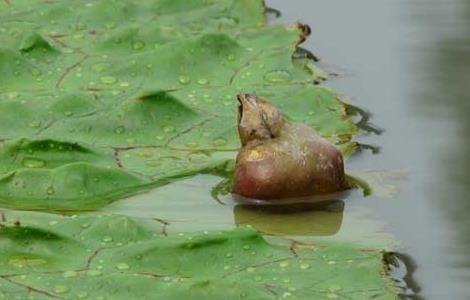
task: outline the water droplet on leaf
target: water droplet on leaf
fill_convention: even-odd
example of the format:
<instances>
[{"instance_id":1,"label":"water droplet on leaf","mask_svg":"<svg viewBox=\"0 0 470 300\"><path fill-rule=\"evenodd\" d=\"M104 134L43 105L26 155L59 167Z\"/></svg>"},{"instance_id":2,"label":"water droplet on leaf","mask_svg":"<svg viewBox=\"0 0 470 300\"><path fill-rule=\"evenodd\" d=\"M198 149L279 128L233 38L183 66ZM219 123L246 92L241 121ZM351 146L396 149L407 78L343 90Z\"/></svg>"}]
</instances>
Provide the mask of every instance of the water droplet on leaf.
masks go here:
<instances>
[{"instance_id":1,"label":"water droplet on leaf","mask_svg":"<svg viewBox=\"0 0 470 300\"><path fill-rule=\"evenodd\" d=\"M281 70L274 70L276 71L272 71L265 74L264 79L265 80L272 83L284 83L288 82L292 79L292 75L289 72Z\"/></svg>"},{"instance_id":2,"label":"water droplet on leaf","mask_svg":"<svg viewBox=\"0 0 470 300\"><path fill-rule=\"evenodd\" d=\"M108 243L108 242L112 242L113 240L113 238L109 236L104 236L106 237L103 237L102 241Z\"/></svg>"},{"instance_id":3,"label":"water droplet on leaf","mask_svg":"<svg viewBox=\"0 0 470 300\"><path fill-rule=\"evenodd\" d=\"M37 77L41 75L42 74L41 70L37 69L33 69L32 68L31 73L34 77Z\"/></svg>"},{"instance_id":4,"label":"water droplet on leaf","mask_svg":"<svg viewBox=\"0 0 470 300\"><path fill-rule=\"evenodd\" d=\"M180 84L185 85L189 84L191 82L191 78L189 76L181 75L183 76L179 76L178 80Z\"/></svg>"},{"instance_id":5,"label":"water droplet on leaf","mask_svg":"<svg viewBox=\"0 0 470 300\"><path fill-rule=\"evenodd\" d=\"M112 85L116 83L117 81L118 80L114 77L110 76L105 76L100 78L101 83L108 85Z\"/></svg>"},{"instance_id":6,"label":"water droplet on leaf","mask_svg":"<svg viewBox=\"0 0 470 300\"><path fill-rule=\"evenodd\" d=\"M7 92L7 97L11 99L14 99L18 97L19 95L19 93L17 92L9 92L8 94Z\"/></svg>"},{"instance_id":7,"label":"water droplet on leaf","mask_svg":"<svg viewBox=\"0 0 470 300\"><path fill-rule=\"evenodd\" d=\"M53 288L54 293L58 294L62 294L66 293L70 290L67 286L63 285L58 285Z\"/></svg>"},{"instance_id":8,"label":"water droplet on leaf","mask_svg":"<svg viewBox=\"0 0 470 300\"><path fill-rule=\"evenodd\" d=\"M97 270L88 270L86 274L89 276L96 277L94 276L99 276L103 273L101 271Z\"/></svg>"},{"instance_id":9,"label":"water droplet on leaf","mask_svg":"<svg viewBox=\"0 0 470 300\"><path fill-rule=\"evenodd\" d=\"M77 298L82 299L86 298L88 297L88 293L86 292L80 292L76 294Z\"/></svg>"},{"instance_id":10,"label":"water droplet on leaf","mask_svg":"<svg viewBox=\"0 0 470 300\"><path fill-rule=\"evenodd\" d=\"M106 70L110 65L111 64L105 63L98 63L93 65L92 65L91 69L96 72L100 73Z\"/></svg>"},{"instance_id":11,"label":"water droplet on leaf","mask_svg":"<svg viewBox=\"0 0 470 300\"><path fill-rule=\"evenodd\" d=\"M199 85L207 85L209 84L209 80L204 78L199 79L197 82Z\"/></svg>"},{"instance_id":12,"label":"water droplet on leaf","mask_svg":"<svg viewBox=\"0 0 470 300\"><path fill-rule=\"evenodd\" d=\"M49 186L46 191L48 195L53 195L55 192L55 190L53 186Z\"/></svg>"},{"instance_id":13,"label":"water droplet on leaf","mask_svg":"<svg viewBox=\"0 0 470 300\"><path fill-rule=\"evenodd\" d=\"M63 277L70 278L78 276L78 273L75 271L67 271L63 273Z\"/></svg>"},{"instance_id":14,"label":"water droplet on leaf","mask_svg":"<svg viewBox=\"0 0 470 300\"><path fill-rule=\"evenodd\" d=\"M223 146L227 144L227 140L223 139L224 138L221 138L214 140L213 143L214 146L219 147Z\"/></svg>"},{"instance_id":15,"label":"water droplet on leaf","mask_svg":"<svg viewBox=\"0 0 470 300\"><path fill-rule=\"evenodd\" d=\"M113 22L109 22L105 24L105 27L108 29L112 29L116 27L116 24Z\"/></svg>"},{"instance_id":16,"label":"water droplet on leaf","mask_svg":"<svg viewBox=\"0 0 470 300\"><path fill-rule=\"evenodd\" d=\"M175 128L172 126L164 126L163 128L163 132L166 133L170 133L175 131Z\"/></svg>"},{"instance_id":17,"label":"water droplet on leaf","mask_svg":"<svg viewBox=\"0 0 470 300\"><path fill-rule=\"evenodd\" d=\"M121 126L117 127L116 127L114 131L116 134L123 134L125 131L125 127Z\"/></svg>"},{"instance_id":18,"label":"water droplet on leaf","mask_svg":"<svg viewBox=\"0 0 470 300\"><path fill-rule=\"evenodd\" d=\"M135 50L140 50L144 48L145 47L145 43L142 41L134 41L132 44L132 48Z\"/></svg>"},{"instance_id":19,"label":"water droplet on leaf","mask_svg":"<svg viewBox=\"0 0 470 300\"><path fill-rule=\"evenodd\" d=\"M328 289L329 291L335 293L333 292L337 292L343 289L342 288L342 287L338 285L331 285L333 286L329 286Z\"/></svg>"},{"instance_id":20,"label":"water droplet on leaf","mask_svg":"<svg viewBox=\"0 0 470 300\"><path fill-rule=\"evenodd\" d=\"M130 268L128 264L126 263L120 263L115 267L119 270L128 270Z\"/></svg>"},{"instance_id":21,"label":"water droplet on leaf","mask_svg":"<svg viewBox=\"0 0 470 300\"><path fill-rule=\"evenodd\" d=\"M41 122L39 121L33 121L29 123L29 127L34 128L39 128L41 126Z\"/></svg>"},{"instance_id":22,"label":"water droplet on leaf","mask_svg":"<svg viewBox=\"0 0 470 300\"><path fill-rule=\"evenodd\" d=\"M31 158L25 158L23 161L23 166L29 168L41 168L45 166L47 164L42 160Z\"/></svg>"},{"instance_id":23,"label":"water droplet on leaf","mask_svg":"<svg viewBox=\"0 0 470 300\"><path fill-rule=\"evenodd\" d=\"M288 292L284 292L282 296L284 298L291 297L292 295L292 293Z\"/></svg>"},{"instance_id":24,"label":"water droplet on leaf","mask_svg":"<svg viewBox=\"0 0 470 300\"><path fill-rule=\"evenodd\" d=\"M23 256L17 256L10 258L9 263L9 264L19 268L28 267L38 266L46 264L48 262L45 260L40 258L36 258Z\"/></svg>"}]
</instances>

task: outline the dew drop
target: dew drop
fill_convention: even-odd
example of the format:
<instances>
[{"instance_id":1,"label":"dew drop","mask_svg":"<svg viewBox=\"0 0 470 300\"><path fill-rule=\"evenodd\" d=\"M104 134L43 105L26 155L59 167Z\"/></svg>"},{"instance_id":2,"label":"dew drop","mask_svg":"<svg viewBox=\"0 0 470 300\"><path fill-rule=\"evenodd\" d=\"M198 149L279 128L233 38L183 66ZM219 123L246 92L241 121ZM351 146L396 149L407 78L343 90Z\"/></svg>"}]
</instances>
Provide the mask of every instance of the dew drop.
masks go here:
<instances>
[{"instance_id":1,"label":"dew drop","mask_svg":"<svg viewBox=\"0 0 470 300\"><path fill-rule=\"evenodd\" d=\"M47 264L47 261L43 259L39 258L34 258L22 256L16 256L11 258L8 262L9 264L19 268L28 267L38 266L42 265Z\"/></svg>"},{"instance_id":2,"label":"dew drop","mask_svg":"<svg viewBox=\"0 0 470 300\"><path fill-rule=\"evenodd\" d=\"M117 81L118 80L114 77L110 76L105 76L100 78L101 83L108 85L112 85L116 83Z\"/></svg>"},{"instance_id":3,"label":"dew drop","mask_svg":"<svg viewBox=\"0 0 470 300\"><path fill-rule=\"evenodd\" d=\"M292 75L289 72L281 70L274 70L276 71L272 71L265 74L264 79L265 81L273 83L284 83L288 82L292 79Z\"/></svg>"},{"instance_id":4,"label":"dew drop","mask_svg":"<svg viewBox=\"0 0 470 300\"><path fill-rule=\"evenodd\" d=\"M214 140L213 143L214 146L219 147L223 146L227 144L227 140L223 139L224 138L221 138Z\"/></svg>"},{"instance_id":5,"label":"dew drop","mask_svg":"<svg viewBox=\"0 0 470 300\"><path fill-rule=\"evenodd\" d=\"M342 287L338 285L331 285L333 286L329 286L328 289L330 292L334 293L339 291L342 290Z\"/></svg>"},{"instance_id":6,"label":"dew drop","mask_svg":"<svg viewBox=\"0 0 470 300\"><path fill-rule=\"evenodd\" d=\"M229 252L230 253L228 253L224 256L227 258L232 258L233 256L233 254Z\"/></svg>"},{"instance_id":7,"label":"dew drop","mask_svg":"<svg viewBox=\"0 0 470 300\"><path fill-rule=\"evenodd\" d=\"M108 243L108 242L112 242L113 240L113 238L109 236L104 236L106 237L103 237L102 241Z\"/></svg>"},{"instance_id":8,"label":"dew drop","mask_svg":"<svg viewBox=\"0 0 470 300\"><path fill-rule=\"evenodd\" d=\"M129 82L120 82L119 85L121 87L128 87L129 86Z\"/></svg>"},{"instance_id":9,"label":"dew drop","mask_svg":"<svg viewBox=\"0 0 470 300\"><path fill-rule=\"evenodd\" d=\"M84 229L85 229L89 227L91 225L88 223L84 223L79 226Z\"/></svg>"},{"instance_id":10,"label":"dew drop","mask_svg":"<svg viewBox=\"0 0 470 300\"><path fill-rule=\"evenodd\" d=\"M80 292L76 294L77 298L82 299L86 298L88 297L88 293L86 292Z\"/></svg>"},{"instance_id":11,"label":"dew drop","mask_svg":"<svg viewBox=\"0 0 470 300\"><path fill-rule=\"evenodd\" d=\"M123 134L125 131L125 127L121 126L117 127L114 129L114 131L117 135L118 134Z\"/></svg>"},{"instance_id":12,"label":"dew drop","mask_svg":"<svg viewBox=\"0 0 470 300\"><path fill-rule=\"evenodd\" d=\"M140 50L144 48L145 47L145 43L142 41L134 41L132 44L132 48L135 50Z\"/></svg>"},{"instance_id":13,"label":"dew drop","mask_svg":"<svg viewBox=\"0 0 470 300\"><path fill-rule=\"evenodd\" d=\"M232 54L231 54L227 56L227 60L230 61L234 61L235 60L235 56Z\"/></svg>"},{"instance_id":14,"label":"dew drop","mask_svg":"<svg viewBox=\"0 0 470 300\"><path fill-rule=\"evenodd\" d=\"M19 95L19 93L17 92L9 92L8 94L7 92L7 97L10 99L14 99L18 97Z\"/></svg>"},{"instance_id":15,"label":"dew drop","mask_svg":"<svg viewBox=\"0 0 470 300\"><path fill-rule=\"evenodd\" d=\"M284 268L288 266L289 265L288 262L280 262L279 265L281 268Z\"/></svg>"},{"instance_id":16,"label":"dew drop","mask_svg":"<svg viewBox=\"0 0 470 300\"><path fill-rule=\"evenodd\" d=\"M255 272L256 268L252 267L249 267L245 270L247 270L247 272L251 273Z\"/></svg>"},{"instance_id":17,"label":"dew drop","mask_svg":"<svg viewBox=\"0 0 470 300\"><path fill-rule=\"evenodd\" d=\"M100 73L106 70L110 65L111 64L105 63L98 63L93 65L92 64L91 69L94 71Z\"/></svg>"},{"instance_id":18,"label":"dew drop","mask_svg":"<svg viewBox=\"0 0 470 300\"><path fill-rule=\"evenodd\" d=\"M46 191L48 195L53 195L55 192L55 190L53 186L49 186Z\"/></svg>"},{"instance_id":19,"label":"dew drop","mask_svg":"<svg viewBox=\"0 0 470 300\"><path fill-rule=\"evenodd\" d=\"M303 270L309 269L310 267L310 265L308 263L304 263L300 265L300 268Z\"/></svg>"},{"instance_id":20,"label":"dew drop","mask_svg":"<svg viewBox=\"0 0 470 300\"><path fill-rule=\"evenodd\" d=\"M189 84L191 82L191 78L188 76L182 75L180 76L179 76L178 80L180 84L185 85Z\"/></svg>"},{"instance_id":21,"label":"dew drop","mask_svg":"<svg viewBox=\"0 0 470 300\"><path fill-rule=\"evenodd\" d=\"M58 294L62 294L66 293L70 290L69 287L68 287L64 285L58 285L53 288L54 293Z\"/></svg>"},{"instance_id":22,"label":"dew drop","mask_svg":"<svg viewBox=\"0 0 470 300\"><path fill-rule=\"evenodd\" d=\"M63 273L63 277L68 278L70 278L78 276L78 273L75 271L67 271Z\"/></svg>"},{"instance_id":23,"label":"dew drop","mask_svg":"<svg viewBox=\"0 0 470 300\"><path fill-rule=\"evenodd\" d=\"M113 22L109 22L105 24L105 28L110 29L112 29L116 27L116 24Z\"/></svg>"},{"instance_id":24,"label":"dew drop","mask_svg":"<svg viewBox=\"0 0 470 300\"><path fill-rule=\"evenodd\" d=\"M39 121L33 121L28 124L29 126L29 127L33 128L37 128L41 127L41 122Z\"/></svg>"},{"instance_id":25,"label":"dew drop","mask_svg":"<svg viewBox=\"0 0 470 300\"><path fill-rule=\"evenodd\" d=\"M333 293L329 293L326 295L328 299L336 299L340 297L336 294L334 293Z\"/></svg>"},{"instance_id":26,"label":"dew drop","mask_svg":"<svg viewBox=\"0 0 470 300\"><path fill-rule=\"evenodd\" d=\"M292 296L292 293L288 292L284 292L282 296L283 298L287 298Z\"/></svg>"},{"instance_id":27,"label":"dew drop","mask_svg":"<svg viewBox=\"0 0 470 300\"><path fill-rule=\"evenodd\" d=\"M166 133L170 133L175 131L175 128L172 126L164 126L163 128L163 132Z\"/></svg>"},{"instance_id":28,"label":"dew drop","mask_svg":"<svg viewBox=\"0 0 470 300\"><path fill-rule=\"evenodd\" d=\"M198 79L197 83L200 85L207 85L209 84L209 80L204 78L200 78L202 79Z\"/></svg>"},{"instance_id":29,"label":"dew drop","mask_svg":"<svg viewBox=\"0 0 470 300\"><path fill-rule=\"evenodd\" d=\"M243 247L243 251L244 249L246 251L251 249L250 245L244 245Z\"/></svg>"},{"instance_id":30,"label":"dew drop","mask_svg":"<svg viewBox=\"0 0 470 300\"><path fill-rule=\"evenodd\" d=\"M95 277L98 276L99 276L103 273L99 270L88 270L86 274L89 276Z\"/></svg>"},{"instance_id":31,"label":"dew drop","mask_svg":"<svg viewBox=\"0 0 470 300\"><path fill-rule=\"evenodd\" d=\"M120 263L115 267L119 270L128 270L130 268L128 264L126 263Z\"/></svg>"},{"instance_id":32,"label":"dew drop","mask_svg":"<svg viewBox=\"0 0 470 300\"><path fill-rule=\"evenodd\" d=\"M31 158L25 158L23 161L23 166L27 168L41 168L45 166L47 164L42 160Z\"/></svg>"},{"instance_id":33,"label":"dew drop","mask_svg":"<svg viewBox=\"0 0 470 300\"><path fill-rule=\"evenodd\" d=\"M32 68L31 73L34 77L37 77L41 75L42 74L41 70L37 69L33 69Z\"/></svg>"}]
</instances>

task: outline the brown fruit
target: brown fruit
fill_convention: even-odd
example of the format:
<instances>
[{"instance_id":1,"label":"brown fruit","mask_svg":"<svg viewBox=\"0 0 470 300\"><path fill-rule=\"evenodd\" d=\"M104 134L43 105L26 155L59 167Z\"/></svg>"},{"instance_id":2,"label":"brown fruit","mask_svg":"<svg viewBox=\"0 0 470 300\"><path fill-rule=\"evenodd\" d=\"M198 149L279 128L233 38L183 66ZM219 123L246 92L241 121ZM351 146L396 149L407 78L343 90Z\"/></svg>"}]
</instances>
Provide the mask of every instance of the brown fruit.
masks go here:
<instances>
[{"instance_id":1,"label":"brown fruit","mask_svg":"<svg viewBox=\"0 0 470 300\"><path fill-rule=\"evenodd\" d=\"M238 129L242 146L237 158L235 170L233 192L245 197L265 200L307 196L337 192L347 189L344 171L343 159L339 150L331 143L317 134L314 130L303 124L288 122L273 105L258 97L247 94L241 94L237 96L239 102L238 123Z\"/></svg>"}]
</instances>

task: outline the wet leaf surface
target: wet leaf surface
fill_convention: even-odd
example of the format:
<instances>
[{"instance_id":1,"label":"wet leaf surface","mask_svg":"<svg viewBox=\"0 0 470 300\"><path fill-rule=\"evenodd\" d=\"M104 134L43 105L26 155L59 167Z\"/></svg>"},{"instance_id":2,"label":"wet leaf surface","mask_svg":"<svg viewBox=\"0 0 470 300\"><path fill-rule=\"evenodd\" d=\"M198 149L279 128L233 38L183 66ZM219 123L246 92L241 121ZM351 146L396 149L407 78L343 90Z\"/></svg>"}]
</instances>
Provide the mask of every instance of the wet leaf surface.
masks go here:
<instances>
[{"instance_id":1,"label":"wet leaf surface","mask_svg":"<svg viewBox=\"0 0 470 300\"><path fill-rule=\"evenodd\" d=\"M350 138L357 130L351 119L345 117L345 109L332 91L312 83L326 74L310 65L308 58L291 60L300 35L299 29L279 25L265 26L263 1L231 0L182 2L178 1L102 1L48 2L13 1L1 3L0 52L0 115L1 163L0 202L2 206L25 209L94 209L133 193L170 182L185 176L215 171L234 159L239 143L236 131L236 93L241 92L254 93L269 99L290 119L307 123L348 151L351 145Z\"/></svg>"},{"instance_id":2,"label":"wet leaf surface","mask_svg":"<svg viewBox=\"0 0 470 300\"><path fill-rule=\"evenodd\" d=\"M118 215L88 215L61 217L36 213L21 213L22 225L7 224L0 232L1 253L0 258L0 294L6 299L13 299L18 295L29 295L29 299L134 299L138 298L155 299L268 299L290 298L297 299L371 299L394 299L395 290L392 280L380 277L384 270L381 252L360 250L353 246L292 242L288 244L274 240L267 241L253 229L241 228L229 231L217 231L194 233L168 233L165 229L165 224L158 222L151 223ZM7 220L18 217L17 213L7 213Z\"/></svg>"},{"instance_id":3,"label":"wet leaf surface","mask_svg":"<svg viewBox=\"0 0 470 300\"><path fill-rule=\"evenodd\" d=\"M337 145L346 156L354 152L355 143L350 140L359 130L333 91L317 84L327 75L311 65L309 55L294 56L301 32L293 27L265 24L265 9L261 0L239 0L45 1L0 1L0 207L23 210L42 210L50 212L4 211L0 223L0 299L183 299L394 299L397 292L384 264L382 249L387 249L391 238L382 232L382 224L363 218L363 211L343 212L344 204L341 199L326 206L292 211L271 211L235 204L224 195L217 204L208 194L223 195L226 184L217 185L220 179L203 173L220 175L231 171L239 144L236 128L236 93L251 93L270 99L290 120L307 123ZM63 216L49 213L68 213Z\"/></svg>"}]
</instances>

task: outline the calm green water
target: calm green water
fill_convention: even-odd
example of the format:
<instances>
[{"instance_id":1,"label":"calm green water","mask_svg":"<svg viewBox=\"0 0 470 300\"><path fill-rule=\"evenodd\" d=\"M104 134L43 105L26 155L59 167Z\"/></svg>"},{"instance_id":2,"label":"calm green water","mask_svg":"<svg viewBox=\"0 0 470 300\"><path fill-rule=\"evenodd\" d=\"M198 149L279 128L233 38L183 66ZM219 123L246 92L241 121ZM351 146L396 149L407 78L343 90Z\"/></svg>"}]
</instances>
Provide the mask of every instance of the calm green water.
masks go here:
<instances>
[{"instance_id":1,"label":"calm green water","mask_svg":"<svg viewBox=\"0 0 470 300\"><path fill-rule=\"evenodd\" d=\"M415 261L416 269L412 275L423 299L470 299L470 179L468 175L470 168L470 144L468 137L470 124L470 1L460 0L380 0L341 1L337 0L268 0L268 5L280 9L283 13L282 22L300 20L312 26L313 36L304 46L322 58L324 63L332 65L342 76L326 84L352 97L351 103L366 108L373 113L373 122L386 131L380 136L360 136L361 141L382 146L380 155L361 155L348 162L348 168L378 170L382 169L407 171L407 178L398 182L398 193L391 199L360 199L356 197L346 200L346 208L360 204L370 208L389 225L388 227L403 244L401 250Z\"/></svg>"}]
</instances>

